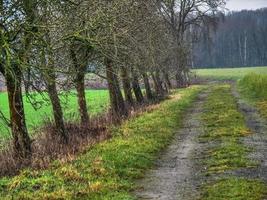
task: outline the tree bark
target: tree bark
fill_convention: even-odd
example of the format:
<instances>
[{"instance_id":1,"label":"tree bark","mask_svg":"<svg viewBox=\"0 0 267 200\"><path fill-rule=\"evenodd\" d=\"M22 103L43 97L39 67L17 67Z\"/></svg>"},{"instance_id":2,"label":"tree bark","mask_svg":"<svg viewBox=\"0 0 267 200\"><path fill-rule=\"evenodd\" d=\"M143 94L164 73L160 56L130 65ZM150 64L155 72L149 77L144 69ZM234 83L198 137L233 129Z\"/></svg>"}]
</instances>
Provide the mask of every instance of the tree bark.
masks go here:
<instances>
[{"instance_id":1,"label":"tree bark","mask_svg":"<svg viewBox=\"0 0 267 200\"><path fill-rule=\"evenodd\" d=\"M172 85L169 77L169 73L167 71L163 70L164 80L165 78L165 80L166 85L167 83L168 89L172 89Z\"/></svg>"},{"instance_id":2,"label":"tree bark","mask_svg":"<svg viewBox=\"0 0 267 200\"><path fill-rule=\"evenodd\" d=\"M186 84L185 81L186 83L185 79L184 74L183 76L182 72L178 71L176 74L176 76L177 88L182 88L186 87Z\"/></svg>"},{"instance_id":3,"label":"tree bark","mask_svg":"<svg viewBox=\"0 0 267 200\"><path fill-rule=\"evenodd\" d=\"M83 75L79 76L77 77L79 77L76 81L76 87L78 99L79 110L81 119L81 123L84 125L88 124L89 120L89 114L88 114L86 98L85 91L85 76Z\"/></svg>"},{"instance_id":4,"label":"tree bark","mask_svg":"<svg viewBox=\"0 0 267 200\"><path fill-rule=\"evenodd\" d=\"M154 89L156 93L157 96L159 96L160 90L159 89L158 82L154 74L152 72L151 76L152 74L152 78L154 83Z\"/></svg>"},{"instance_id":5,"label":"tree bark","mask_svg":"<svg viewBox=\"0 0 267 200\"><path fill-rule=\"evenodd\" d=\"M152 77L154 82L155 90L158 96L160 97L164 96L164 90L162 86L162 82L159 75L158 70L156 73L152 73Z\"/></svg>"},{"instance_id":6,"label":"tree bark","mask_svg":"<svg viewBox=\"0 0 267 200\"><path fill-rule=\"evenodd\" d=\"M153 100L154 98L151 88L149 81L149 79L147 73L144 73L142 74L145 87L146 92L146 96L148 100Z\"/></svg>"},{"instance_id":7,"label":"tree bark","mask_svg":"<svg viewBox=\"0 0 267 200\"><path fill-rule=\"evenodd\" d=\"M158 83L158 86L161 93L164 94L163 83L163 82L160 76L160 71L158 70L156 70L155 76Z\"/></svg>"},{"instance_id":8,"label":"tree bark","mask_svg":"<svg viewBox=\"0 0 267 200\"><path fill-rule=\"evenodd\" d=\"M106 69L106 73L109 91L111 107L112 113L117 121L119 118L127 116L128 114L124 101L120 88L118 78L116 73L113 68L112 63L113 62L109 59L106 59L105 61Z\"/></svg>"},{"instance_id":9,"label":"tree bark","mask_svg":"<svg viewBox=\"0 0 267 200\"><path fill-rule=\"evenodd\" d=\"M31 141L28 133L25 119L25 115L24 108L21 82L22 74L20 70L17 66L14 66L14 74L9 74L11 73L6 71L5 76L8 95L8 96L11 123L11 127L13 139L13 145L15 156L22 159L30 159L31 155Z\"/></svg>"},{"instance_id":10,"label":"tree bark","mask_svg":"<svg viewBox=\"0 0 267 200\"><path fill-rule=\"evenodd\" d=\"M141 88L139 82L138 77L136 73L135 69L132 68L132 73L133 79L132 81L133 89L136 99L138 103L143 103L144 101L144 96L143 96Z\"/></svg>"},{"instance_id":11,"label":"tree bark","mask_svg":"<svg viewBox=\"0 0 267 200\"><path fill-rule=\"evenodd\" d=\"M132 89L130 79L129 74L126 67L121 67L121 75L123 88L125 96L127 102L130 106L134 106L134 102L132 93Z\"/></svg>"},{"instance_id":12,"label":"tree bark","mask_svg":"<svg viewBox=\"0 0 267 200\"><path fill-rule=\"evenodd\" d=\"M77 92L77 94L79 109L81 121L81 124L85 125L88 124L89 120L89 114L88 114L86 98L85 93L85 80L86 68L86 64L85 62L83 66L79 64L75 53L73 49L71 49L70 52L73 64L75 68L76 74L77 72L74 82L75 80L75 85Z\"/></svg>"},{"instance_id":13,"label":"tree bark","mask_svg":"<svg viewBox=\"0 0 267 200\"><path fill-rule=\"evenodd\" d=\"M64 122L63 113L60 101L57 90L56 85L56 76L54 70L55 69L50 69L51 71L47 74L48 76L46 81L47 83L47 88L51 103L52 104L53 112L55 123L58 133L65 143L69 142L68 141L68 136L67 132L65 128Z\"/></svg>"}]
</instances>

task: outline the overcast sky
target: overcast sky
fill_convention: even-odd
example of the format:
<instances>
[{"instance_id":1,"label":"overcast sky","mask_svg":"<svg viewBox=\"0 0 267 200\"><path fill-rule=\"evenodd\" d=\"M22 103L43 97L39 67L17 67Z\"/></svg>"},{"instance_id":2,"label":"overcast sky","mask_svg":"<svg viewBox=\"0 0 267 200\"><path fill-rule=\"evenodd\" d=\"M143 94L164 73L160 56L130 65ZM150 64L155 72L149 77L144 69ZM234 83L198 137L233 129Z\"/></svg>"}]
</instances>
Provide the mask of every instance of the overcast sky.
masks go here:
<instances>
[{"instance_id":1,"label":"overcast sky","mask_svg":"<svg viewBox=\"0 0 267 200\"><path fill-rule=\"evenodd\" d=\"M227 3L226 7L231 10L236 11L242 10L243 9L247 9L249 10L254 9L252 10L264 7L267 7L267 0L228 0Z\"/></svg>"}]
</instances>

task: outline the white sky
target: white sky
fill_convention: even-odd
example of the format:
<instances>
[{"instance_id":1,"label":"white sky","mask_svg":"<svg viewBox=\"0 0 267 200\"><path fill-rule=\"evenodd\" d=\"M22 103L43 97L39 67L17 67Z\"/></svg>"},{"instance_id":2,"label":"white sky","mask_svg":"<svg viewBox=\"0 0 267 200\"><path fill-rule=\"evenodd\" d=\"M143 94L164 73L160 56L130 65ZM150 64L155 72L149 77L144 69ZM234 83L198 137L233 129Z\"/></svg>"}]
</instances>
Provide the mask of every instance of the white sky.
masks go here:
<instances>
[{"instance_id":1,"label":"white sky","mask_svg":"<svg viewBox=\"0 0 267 200\"><path fill-rule=\"evenodd\" d=\"M260 8L267 7L267 0L227 0L227 3L226 8L230 9L232 11L239 11L245 9L250 10L254 10Z\"/></svg>"}]
</instances>

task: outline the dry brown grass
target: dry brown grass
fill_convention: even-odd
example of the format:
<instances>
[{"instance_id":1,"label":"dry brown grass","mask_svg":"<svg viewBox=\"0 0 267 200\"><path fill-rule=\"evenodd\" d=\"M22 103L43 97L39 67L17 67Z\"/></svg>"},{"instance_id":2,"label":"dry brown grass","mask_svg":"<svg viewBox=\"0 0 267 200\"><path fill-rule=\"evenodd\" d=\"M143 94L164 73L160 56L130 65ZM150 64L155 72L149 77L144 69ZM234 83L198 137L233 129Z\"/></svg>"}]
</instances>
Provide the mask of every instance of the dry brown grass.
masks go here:
<instances>
[{"instance_id":1,"label":"dry brown grass","mask_svg":"<svg viewBox=\"0 0 267 200\"><path fill-rule=\"evenodd\" d=\"M257 106L262 116L267 119L267 100L263 101L262 101L258 103L257 102Z\"/></svg>"},{"instance_id":2,"label":"dry brown grass","mask_svg":"<svg viewBox=\"0 0 267 200\"><path fill-rule=\"evenodd\" d=\"M67 144L62 143L61 139L57 136L55 126L51 123L47 121L46 125L39 130L39 134L37 134L33 140L32 145L32 155L31 160L23 160L15 158L13 153L11 141L7 146L7 148L0 153L0 176L10 176L18 174L19 171L24 168L27 167L35 169L43 169L48 167L53 160L58 160L61 162L67 162L73 160L77 154L81 153L89 148L95 144L107 139L111 137L107 129L110 119L106 116L94 118L87 126L82 126L78 124L72 123L66 123L66 130L69 135L69 140Z\"/></svg>"}]
</instances>

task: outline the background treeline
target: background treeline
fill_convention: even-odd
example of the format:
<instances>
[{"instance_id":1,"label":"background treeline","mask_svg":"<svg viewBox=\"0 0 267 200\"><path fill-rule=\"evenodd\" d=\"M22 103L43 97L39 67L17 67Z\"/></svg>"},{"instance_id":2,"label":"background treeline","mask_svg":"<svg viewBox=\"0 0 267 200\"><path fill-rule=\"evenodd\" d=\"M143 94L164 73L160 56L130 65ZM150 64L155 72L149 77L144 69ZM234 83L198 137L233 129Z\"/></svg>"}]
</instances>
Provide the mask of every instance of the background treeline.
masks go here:
<instances>
[{"instance_id":1,"label":"background treeline","mask_svg":"<svg viewBox=\"0 0 267 200\"><path fill-rule=\"evenodd\" d=\"M162 98L174 87L172 80L176 80L175 87L187 87L189 80L189 69L187 64L190 56L191 27L202 25L205 18L211 18L225 4L224 0L207 1L203 0L149 0L145 1L129 0L36 0L24 0L18 1L0 0L0 72L4 78L8 95L10 117L0 115L10 128L13 140L13 155L20 160L31 160L33 149L33 141L29 135L25 118L23 95L27 95L29 101L37 110L45 101L52 105L53 115L53 137L59 137L61 145L68 145L70 141L70 133L66 127L59 95L62 91L76 90L80 115L80 122L75 132L79 132L79 127L86 127L89 133L95 130L94 127L90 127L91 116L85 96L85 81L88 71L107 80L110 99L110 116L117 121L126 117L139 105ZM35 98L37 93L44 94L41 100Z\"/></svg>"},{"instance_id":2,"label":"background treeline","mask_svg":"<svg viewBox=\"0 0 267 200\"><path fill-rule=\"evenodd\" d=\"M246 10L238 12L232 12L226 15L218 15L217 23L213 23L202 28L200 33L200 37L197 44L193 48L194 55L193 60L193 66L197 68L230 67L255 66L267 66L267 9L265 8L254 11L248 11Z\"/></svg>"}]
</instances>

